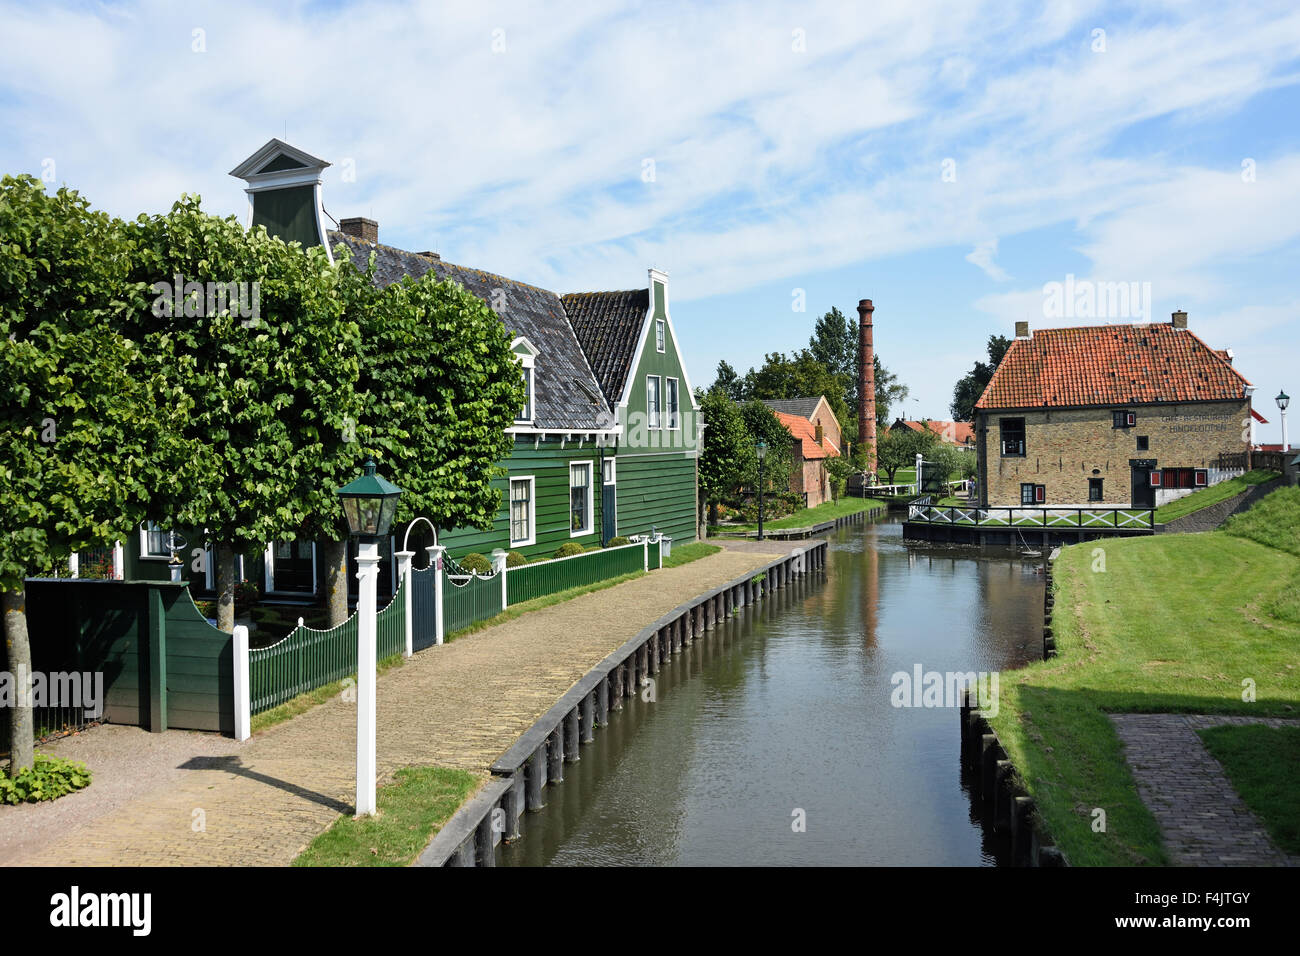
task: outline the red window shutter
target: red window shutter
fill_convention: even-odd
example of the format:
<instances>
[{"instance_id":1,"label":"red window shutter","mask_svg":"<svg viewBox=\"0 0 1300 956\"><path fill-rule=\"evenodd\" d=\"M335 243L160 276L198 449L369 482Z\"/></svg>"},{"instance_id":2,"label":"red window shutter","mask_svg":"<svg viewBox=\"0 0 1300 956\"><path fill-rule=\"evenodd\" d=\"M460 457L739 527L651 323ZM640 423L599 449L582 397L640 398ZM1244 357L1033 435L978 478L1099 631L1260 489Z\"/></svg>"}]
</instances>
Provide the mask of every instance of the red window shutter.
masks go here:
<instances>
[{"instance_id":1,"label":"red window shutter","mask_svg":"<svg viewBox=\"0 0 1300 956\"><path fill-rule=\"evenodd\" d=\"M1041 485L1037 485L1034 492L1035 502L1037 503L1041 503L1045 502L1045 486Z\"/></svg>"},{"instance_id":2,"label":"red window shutter","mask_svg":"<svg viewBox=\"0 0 1300 956\"><path fill-rule=\"evenodd\" d=\"M1126 415L1126 425L1131 427L1136 425L1136 414L1129 411Z\"/></svg>"},{"instance_id":3,"label":"red window shutter","mask_svg":"<svg viewBox=\"0 0 1300 956\"><path fill-rule=\"evenodd\" d=\"M1208 485L1208 471L1204 469L1197 469L1195 472L1195 485L1198 487L1204 487Z\"/></svg>"},{"instance_id":4,"label":"red window shutter","mask_svg":"<svg viewBox=\"0 0 1300 956\"><path fill-rule=\"evenodd\" d=\"M1162 473L1158 470L1152 470L1150 473L1150 485L1153 487L1160 487L1162 484Z\"/></svg>"}]
</instances>

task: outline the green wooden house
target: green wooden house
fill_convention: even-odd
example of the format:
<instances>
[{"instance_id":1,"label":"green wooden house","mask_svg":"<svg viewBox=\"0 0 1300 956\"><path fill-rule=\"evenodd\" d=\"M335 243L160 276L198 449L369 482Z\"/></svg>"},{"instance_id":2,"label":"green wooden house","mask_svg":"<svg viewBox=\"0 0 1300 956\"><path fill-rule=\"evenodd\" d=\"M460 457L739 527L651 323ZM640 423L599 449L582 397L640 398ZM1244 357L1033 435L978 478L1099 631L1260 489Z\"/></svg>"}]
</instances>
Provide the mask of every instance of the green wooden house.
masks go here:
<instances>
[{"instance_id":1,"label":"green wooden house","mask_svg":"<svg viewBox=\"0 0 1300 956\"><path fill-rule=\"evenodd\" d=\"M702 427L668 310L668 277L650 269L648 287L634 291L559 294L495 274L446 262L437 253L404 251L378 242L378 223L366 218L343 219L338 230L328 230L321 198L321 173L330 164L274 138L231 172L248 183L249 223L303 245L324 244L333 258L342 248L363 270L372 251L376 254L375 281L383 285L432 272L441 280L455 281L493 307L511 333L529 397L510 429L514 446L499 480L502 506L492 529L438 528L439 540L455 558L470 552L519 551L531 559L549 557L565 542L598 547L613 538L660 531L680 543L695 540L696 467ZM269 542L262 553L241 558L239 571L270 603L315 604L324 590L324 570L312 541ZM151 523L122 543L116 561L126 578L166 579L170 552L161 526ZM201 532L185 531L184 574L198 597L213 594L212 564ZM390 556L401 548L405 527L381 545L380 598L397 590ZM410 537L419 566L428 531Z\"/></svg>"}]
</instances>

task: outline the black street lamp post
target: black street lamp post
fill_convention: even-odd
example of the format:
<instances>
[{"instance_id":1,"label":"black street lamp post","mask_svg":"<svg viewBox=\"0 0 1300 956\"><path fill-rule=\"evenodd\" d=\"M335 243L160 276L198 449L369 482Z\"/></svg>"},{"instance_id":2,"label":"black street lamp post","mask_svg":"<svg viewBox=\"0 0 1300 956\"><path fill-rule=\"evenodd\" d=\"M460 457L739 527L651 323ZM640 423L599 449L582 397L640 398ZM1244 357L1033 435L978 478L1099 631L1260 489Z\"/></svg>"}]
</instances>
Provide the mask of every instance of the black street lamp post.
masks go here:
<instances>
[{"instance_id":1,"label":"black street lamp post","mask_svg":"<svg viewBox=\"0 0 1300 956\"><path fill-rule=\"evenodd\" d=\"M756 448L758 463L758 540L764 540L763 525L763 462L765 458L768 446L764 440L760 439L757 443Z\"/></svg>"}]
</instances>

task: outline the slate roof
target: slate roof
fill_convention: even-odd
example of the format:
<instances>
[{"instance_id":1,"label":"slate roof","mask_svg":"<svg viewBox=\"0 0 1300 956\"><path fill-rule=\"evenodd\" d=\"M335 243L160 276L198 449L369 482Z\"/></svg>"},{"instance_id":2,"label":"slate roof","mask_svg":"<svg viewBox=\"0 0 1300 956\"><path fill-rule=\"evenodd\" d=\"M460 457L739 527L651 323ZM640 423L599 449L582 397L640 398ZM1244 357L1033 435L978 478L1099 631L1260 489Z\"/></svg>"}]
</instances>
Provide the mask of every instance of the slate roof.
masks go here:
<instances>
[{"instance_id":1,"label":"slate roof","mask_svg":"<svg viewBox=\"0 0 1300 956\"><path fill-rule=\"evenodd\" d=\"M1219 353L1190 331L1167 324L1115 325L1036 330L1030 339L1014 339L975 408L979 409L1105 406L1242 399L1248 381Z\"/></svg>"},{"instance_id":2,"label":"slate roof","mask_svg":"<svg viewBox=\"0 0 1300 956\"><path fill-rule=\"evenodd\" d=\"M383 288L407 275L418 278L431 271L441 280L453 280L491 306L494 290L501 290L505 297L501 317L511 334L525 336L539 351L534 374L534 426L540 429L581 430L613 427L614 418L556 293L497 275L447 262L429 255L409 252L381 244L373 244L333 230L329 234L331 249L342 243L350 248L355 264L364 271L372 248L377 253L375 282Z\"/></svg>"},{"instance_id":3,"label":"slate roof","mask_svg":"<svg viewBox=\"0 0 1300 956\"><path fill-rule=\"evenodd\" d=\"M816 439L816 426L807 418L801 415L775 411L776 417L794 437L804 460L813 460L839 456L840 452L828 434L823 433L823 443L819 445Z\"/></svg>"},{"instance_id":4,"label":"slate roof","mask_svg":"<svg viewBox=\"0 0 1300 956\"><path fill-rule=\"evenodd\" d=\"M562 302L574 331L600 384L606 399L611 406L617 405L622 396L627 377L636 362L636 348L649 308L649 288L624 291L577 293L563 295Z\"/></svg>"},{"instance_id":5,"label":"slate roof","mask_svg":"<svg viewBox=\"0 0 1300 956\"><path fill-rule=\"evenodd\" d=\"M821 396L813 396L815 397L780 400L763 400L763 403L775 412L796 415L810 420L821 400Z\"/></svg>"}]
</instances>

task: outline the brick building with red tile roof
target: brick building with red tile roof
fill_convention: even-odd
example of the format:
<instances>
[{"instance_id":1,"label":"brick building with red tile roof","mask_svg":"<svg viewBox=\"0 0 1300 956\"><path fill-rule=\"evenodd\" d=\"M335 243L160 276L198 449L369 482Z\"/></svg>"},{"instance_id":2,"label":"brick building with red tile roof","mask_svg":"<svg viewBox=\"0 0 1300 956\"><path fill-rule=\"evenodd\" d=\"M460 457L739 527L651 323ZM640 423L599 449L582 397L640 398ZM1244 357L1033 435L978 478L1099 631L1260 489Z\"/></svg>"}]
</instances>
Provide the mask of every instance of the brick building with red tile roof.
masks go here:
<instances>
[{"instance_id":1,"label":"brick building with red tile roof","mask_svg":"<svg viewBox=\"0 0 1300 956\"><path fill-rule=\"evenodd\" d=\"M1250 448L1253 385L1233 367L1230 351L1212 348L1187 328L1186 313L1176 312L1171 323L1078 327L1038 330L1030 336L1027 323L1017 323L1017 334L975 407L978 495L982 505L1115 506L1154 507L1236 473L1225 456L1240 456Z\"/></svg>"},{"instance_id":2,"label":"brick building with red tile roof","mask_svg":"<svg viewBox=\"0 0 1300 956\"><path fill-rule=\"evenodd\" d=\"M816 398L765 401L782 424L794 436L793 455L795 464L790 483L790 491L806 495L807 507L813 507L832 499L826 459L840 456L841 436L839 422L822 395Z\"/></svg>"}]
</instances>

